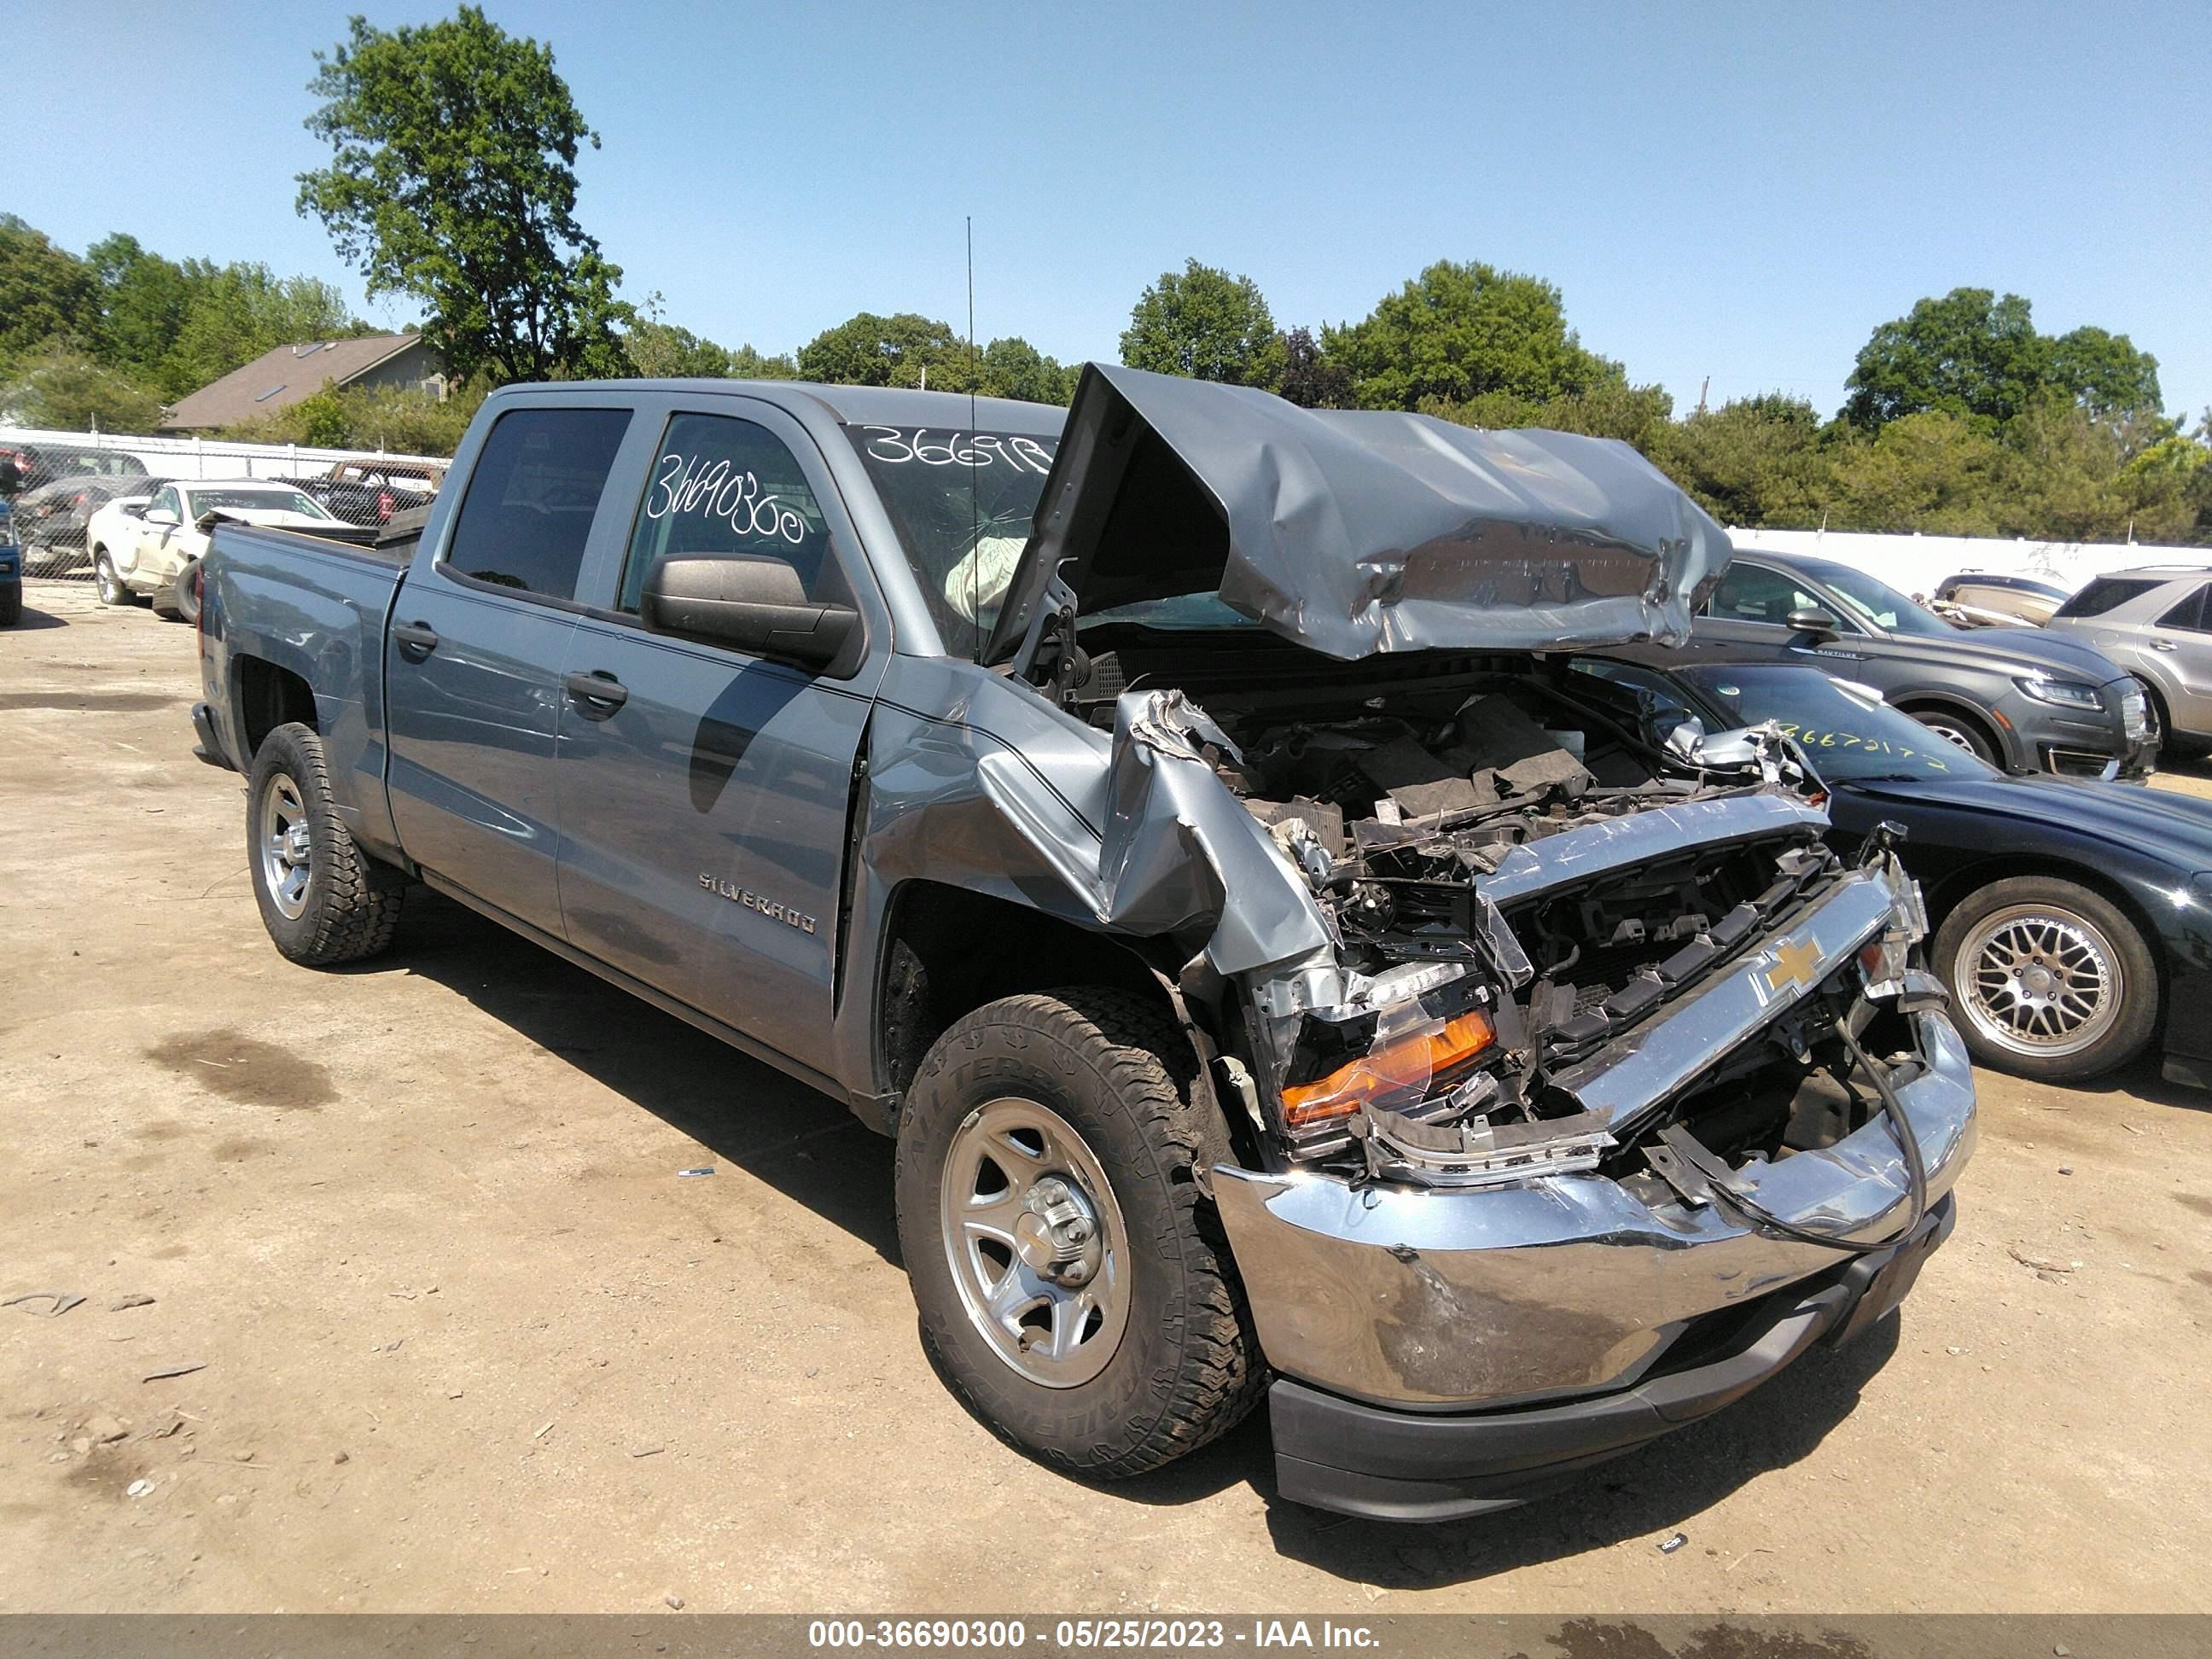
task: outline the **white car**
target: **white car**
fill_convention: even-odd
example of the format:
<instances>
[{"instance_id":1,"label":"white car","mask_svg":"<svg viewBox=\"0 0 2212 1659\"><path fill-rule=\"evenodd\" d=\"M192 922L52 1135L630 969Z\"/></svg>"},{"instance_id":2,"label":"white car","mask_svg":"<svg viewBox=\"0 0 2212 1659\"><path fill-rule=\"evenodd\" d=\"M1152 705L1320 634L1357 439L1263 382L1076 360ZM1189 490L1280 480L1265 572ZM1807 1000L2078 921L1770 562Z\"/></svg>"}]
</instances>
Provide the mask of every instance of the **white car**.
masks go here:
<instances>
[{"instance_id":1,"label":"white car","mask_svg":"<svg viewBox=\"0 0 2212 1659\"><path fill-rule=\"evenodd\" d=\"M249 479L170 483L149 498L121 498L97 512L88 526L87 544L92 555L98 596L103 605L124 605L140 596L150 598L157 612L166 616L189 614L190 599L179 592L178 578L208 550L209 534L200 523L210 513L259 525L315 532L342 522L322 504L290 485Z\"/></svg>"}]
</instances>

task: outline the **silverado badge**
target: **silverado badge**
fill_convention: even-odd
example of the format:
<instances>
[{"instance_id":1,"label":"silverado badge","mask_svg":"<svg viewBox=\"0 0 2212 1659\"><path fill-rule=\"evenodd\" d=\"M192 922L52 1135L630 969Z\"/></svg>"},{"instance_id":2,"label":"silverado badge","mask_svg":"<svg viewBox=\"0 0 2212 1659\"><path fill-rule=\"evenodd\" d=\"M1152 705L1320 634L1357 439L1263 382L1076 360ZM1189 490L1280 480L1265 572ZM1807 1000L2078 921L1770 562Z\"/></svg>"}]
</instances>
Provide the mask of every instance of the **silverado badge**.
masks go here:
<instances>
[{"instance_id":1,"label":"silverado badge","mask_svg":"<svg viewBox=\"0 0 2212 1659\"><path fill-rule=\"evenodd\" d=\"M718 878L703 872L699 878L701 886L731 902L741 904L763 915L811 935L817 933L817 924L816 918L767 898L734 883Z\"/></svg>"}]
</instances>

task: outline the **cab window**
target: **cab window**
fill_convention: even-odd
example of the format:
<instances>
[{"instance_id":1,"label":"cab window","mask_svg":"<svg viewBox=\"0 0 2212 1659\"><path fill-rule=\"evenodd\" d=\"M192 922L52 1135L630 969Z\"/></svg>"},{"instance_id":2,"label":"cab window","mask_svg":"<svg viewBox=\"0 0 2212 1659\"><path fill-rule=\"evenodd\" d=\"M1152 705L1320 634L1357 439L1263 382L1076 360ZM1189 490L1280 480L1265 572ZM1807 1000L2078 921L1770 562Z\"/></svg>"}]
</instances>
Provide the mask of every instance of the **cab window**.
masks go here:
<instances>
[{"instance_id":1,"label":"cab window","mask_svg":"<svg viewBox=\"0 0 2212 1659\"><path fill-rule=\"evenodd\" d=\"M574 600L592 520L631 414L626 409L516 409L501 416L487 438L471 477L444 562L452 569L473 580L562 600Z\"/></svg>"},{"instance_id":2,"label":"cab window","mask_svg":"<svg viewBox=\"0 0 2212 1659\"><path fill-rule=\"evenodd\" d=\"M730 416L679 413L671 419L647 477L627 551L618 600L619 609L635 615L653 565L665 558L769 559L791 567L808 600L850 603L849 590L830 551L830 538L820 506L795 455L775 434L754 422Z\"/></svg>"},{"instance_id":3,"label":"cab window","mask_svg":"<svg viewBox=\"0 0 2212 1659\"><path fill-rule=\"evenodd\" d=\"M182 508L179 491L172 485L159 491L147 508L147 514L167 513L180 522L182 518Z\"/></svg>"}]
</instances>

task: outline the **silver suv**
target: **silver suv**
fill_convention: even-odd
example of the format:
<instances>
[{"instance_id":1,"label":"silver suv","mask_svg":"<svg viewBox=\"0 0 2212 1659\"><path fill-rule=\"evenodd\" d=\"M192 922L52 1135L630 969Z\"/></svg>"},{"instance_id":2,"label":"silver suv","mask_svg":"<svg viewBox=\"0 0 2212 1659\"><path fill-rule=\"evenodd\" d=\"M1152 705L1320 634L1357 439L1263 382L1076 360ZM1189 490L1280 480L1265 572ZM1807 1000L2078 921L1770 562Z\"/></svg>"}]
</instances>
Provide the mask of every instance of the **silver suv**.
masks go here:
<instances>
[{"instance_id":1,"label":"silver suv","mask_svg":"<svg viewBox=\"0 0 2212 1659\"><path fill-rule=\"evenodd\" d=\"M2143 566L2094 578L2058 609L2046 627L2081 637L2145 683L2172 752L2200 754L2212 748L2212 564Z\"/></svg>"}]
</instances>

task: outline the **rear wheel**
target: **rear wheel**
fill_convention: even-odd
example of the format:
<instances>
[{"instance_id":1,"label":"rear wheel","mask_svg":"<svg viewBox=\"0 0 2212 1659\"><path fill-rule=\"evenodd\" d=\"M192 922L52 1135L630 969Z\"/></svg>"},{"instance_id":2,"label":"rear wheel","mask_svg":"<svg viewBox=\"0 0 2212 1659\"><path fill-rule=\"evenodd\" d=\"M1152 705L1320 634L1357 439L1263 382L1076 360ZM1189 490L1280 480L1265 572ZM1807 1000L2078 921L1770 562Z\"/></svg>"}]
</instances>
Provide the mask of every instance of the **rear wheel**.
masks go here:
<instances>
[{"instance_id":1,"label":"rear wheel","mask_svg":"<svg viewBox=\"0 0 2212 1659\"><path fill-rule=\"evenodd\" d=\"M924 1349L954 1393L1006 1440L1050 1465L1091 1478L1121 1478L1158 1467L1201 1446L1238 1422L1259 1399L1264 1377L1239 1282L1211 1204L1198 1189L1202 1171L1229 1154L1225 1125L1190 1092L1195 1068L1188 1042L1168 1013L1126 992L1091 987L1000 1000L963 1018L931 1048L908 1095L899 1134L896 1185L899 1237L918 1306Z\"/></svg>"},{"instance_id":2,"label":"rear wheel","mask_svg":"<svg viewBox=\"0 0 2212 1659\"><path fill-rule=\"evenodd\" d=\"M1979 720L1945 709L1921 708L1905 711L1927 729L1994 767L2002 765L1996 743Z\"/></svg>"},{"instance_id":3,"label":"rear wheel","mask_svg":"<svg viewBox=\"0 0 2212 1659\"><path fill-rule=\"evenodd\" d=\"M407 883L404 872L360 851L334 807L320 738L304 724L289 723L271 731L255 754L248 784L247 850L257 902L264 925L281 953L295 962L319 966L364 959L386 948L396 928Z\"/></svg>"},{"instance_id":4,"label":"rear wheel","mask_svg":"<svg viewBox=\"0 0 2212 1659\"><path fill-rule=\"evenodd\" d=\"M172 587L176 614L184 622L197 623L200 611L199 581L201 567L199 559L188 560L178 574Z\"/></svg>"},{"instance_id":5,"label":"rear wheel","mask_svg":"<svg viewBox=\"0 0 2212 1659\"><path fill-rule=\"evenodd\" d=\"M0 586L0 628L14 626L20 621L22 607L22 590L20 583L10 582Z\"/></svg>"},{"instance_id":6,"label":"rear wheel","mask_svg":"<svg viewBox=\"0 0 2212 1659\"><path fill-rule=\"evenodd\" d=\"M2107 899L2081 884L2054 877L2021 877L1997 881L1971 895L1948 915L1934 942L1936 966L1952 994L1962 1035L1977 1060L2000 1070L2048 1082L2077 1082L2101 1075L2133 1060L2149 1042L2159 1019L2162 990L2152 951L2135 923Z\"/></svg>"}]
</instances>

